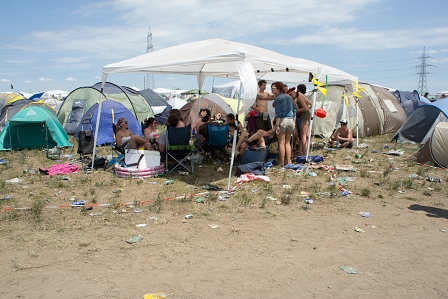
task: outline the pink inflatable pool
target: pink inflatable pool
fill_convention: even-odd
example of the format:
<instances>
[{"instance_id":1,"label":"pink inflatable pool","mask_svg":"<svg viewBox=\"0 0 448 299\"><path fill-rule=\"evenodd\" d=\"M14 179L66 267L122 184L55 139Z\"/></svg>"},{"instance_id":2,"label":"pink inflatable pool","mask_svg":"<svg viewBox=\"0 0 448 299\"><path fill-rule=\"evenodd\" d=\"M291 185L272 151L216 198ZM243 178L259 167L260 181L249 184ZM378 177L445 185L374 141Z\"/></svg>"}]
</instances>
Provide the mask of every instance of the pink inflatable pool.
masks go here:
<instances>
[{"instance_id":1,"label":"pink inflatable pool","mask_svg":"<svg viewBox=\"0 0 448 299\"><path fill-rule=\"evenodd\" d=\"M115 172L118 177L126 178L130 178L151 177L157 174L161 174L164 173L165 169L165 165L162 163L158 166L147 168L126 167L122 167L117 164L115 164Z\"/></svg>"}]
</instances>

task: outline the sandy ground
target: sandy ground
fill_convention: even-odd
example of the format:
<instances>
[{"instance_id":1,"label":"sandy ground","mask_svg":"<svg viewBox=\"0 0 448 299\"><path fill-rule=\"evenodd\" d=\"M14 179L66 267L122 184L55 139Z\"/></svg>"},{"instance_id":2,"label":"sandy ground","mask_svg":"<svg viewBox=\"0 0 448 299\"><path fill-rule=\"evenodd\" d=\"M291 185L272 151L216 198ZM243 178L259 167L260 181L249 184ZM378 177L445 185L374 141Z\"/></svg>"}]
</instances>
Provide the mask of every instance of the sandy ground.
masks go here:
<instances>
[{"instance_id":1,"label":"sandy ground","mask_svg":"<svg viewBox=\"0 0 448 299\"><path fill-rule=\"evenodd\" d=\"M21 184L3 185L2 198L6 191L15 201L11 203L2 202L2 206L27 206L39 198L47 198L46 205L64 205L71 196L93 200L98 203L136 202L135 206L109 208L96 207L83 213L77 208L43 209L40 215L32 211L2 211L0 229L2 240L0 259L0 298L143 298L144 294L162 292L169 298L448 298L447 274L448 212L446 205L447 171L428 167L427 171L443 179L441 184L421 180L405 185L408 174L418 171L420 166L403 165L405 157L395 160L400 169L384 177L381 187L374 185L374 179L361 172L336 174L353 176L357 179L344 187L355 192L352 197L339 196L318 196L317 191L330 191L328 171L316 170L317 177L291 176L292 171L280 172L279 167L268 172L271 182L252 181L241 185L226 201L219 201L214 194L203 203L187 200L162 200L192 191L191 186L199 186L206 182L225 186L227 173L216 173L217 164L197 168L196 175L187 177L174 176L175 185L163 186L164 178L150 179L138 184L135 180L117 179L109 173L73 174L69 182L42 175L22 175L24 180ZM17 155L7 157L17 159L17 167L3 168L0 174L1 181L20 175L24 167ZM386 157L377 155L375 165L367 169L382 169L389 166ZM299 191L310 191L314 204L305 204ZM327 163L353 153L349 151L328 156ZM357 269L359 274L350 274L340 269L342 265ZM144 239L131 245L125 241L140 234ZM137 200L150 199L151 203L138 205ZM359 212L370 212L370 218L362 217ZM293 187L289 191L282 188L285 183ZM184 215L192 213L194 218L185 220ZM267 196L277 197L278 201L266 200ZM33 162L35 170L39 164L52 162ZM141 208L142 212L134 213L134 208ZM136 224L148 224L139 229ZM365 232L357 232L354 228L360 228ZM119 196L113 192L122 189Z\"/></svg>"}]
</instances>

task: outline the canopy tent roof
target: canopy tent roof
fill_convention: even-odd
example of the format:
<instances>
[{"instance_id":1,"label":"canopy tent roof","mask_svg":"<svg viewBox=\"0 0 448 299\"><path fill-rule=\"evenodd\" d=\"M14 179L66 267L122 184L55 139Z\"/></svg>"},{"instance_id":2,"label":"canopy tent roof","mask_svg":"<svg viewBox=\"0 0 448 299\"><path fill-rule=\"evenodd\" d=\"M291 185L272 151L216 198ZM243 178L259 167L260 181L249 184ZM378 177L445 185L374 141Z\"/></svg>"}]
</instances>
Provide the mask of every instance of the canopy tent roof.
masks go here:
<instances>
[{"instance_id":1,"label":"canopy tent roof","mask_svg":"<svg viewBox=\"0 0 448 299\"><path fill-rule=\"evenodd\" d=\"M309 73L328 75L328 82L346 80L356 80L356 77L332 67L305 59L292 57L254 46L215 38L171 47L148 53L123 61L103 66L103 73L139 73L201 75L199 83L201 89L204 77L209 76L233 78L241 78L235 62L244 60L250 62L255 70L257 79L276 80L288 82L308 82Z\"/></svg>"},{"instance_id":2,"label":"canopy tent roof","mask_svg":"<svg viewBox=\"0 0 448 299\"><path fill-rule=\"evenodd\" d=\"M196 75L198 82L198 90L202 88L206 76L234 78L242 80L243 91L240 95L244 105L238 109L240 113L252 104L256 98L257 88L256 80L262 78L266 80L298 83L309 81L309 74L313 73L318 79L322 76L329 82L346 80L357 81L356 77L335 68L308 60L284 55L268 50L250 45L215 38L207 40L194 42L175 46L148 53L123 61L103 66L103 85L109 73L138 73ZM232 154L228 185L230 189L230 177L232 169L234 155ZM232 142L236 145L236 133Z\"/></svg>"}]
</instances>

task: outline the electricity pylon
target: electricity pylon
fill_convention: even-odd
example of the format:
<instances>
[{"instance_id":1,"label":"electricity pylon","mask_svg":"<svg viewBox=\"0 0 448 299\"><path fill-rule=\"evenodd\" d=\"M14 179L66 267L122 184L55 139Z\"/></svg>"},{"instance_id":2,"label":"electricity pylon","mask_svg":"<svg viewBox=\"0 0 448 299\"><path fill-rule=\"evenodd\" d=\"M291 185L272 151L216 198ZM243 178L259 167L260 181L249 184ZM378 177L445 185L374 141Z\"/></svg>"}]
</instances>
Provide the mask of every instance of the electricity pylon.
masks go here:
<instances>
[{"instance_id":1,"label":"electricity pylon","mask_svg":"<svg viewBox=\"0 0 448 299\"><path fill-rule=\"evenodd\" d=\"M417 59L421 60L420 65L415 67L420 67L420 71L417 73L419 76L419 81L417 90L419 91L420 95L424 96L427 91L427 83L426 74L430 74L427 71L427 67L431 66L433 65L427 65L426 60L427 58L431 58L431 57L426 55L425 48L424 46L423 52L421 56L417 58Z\"/></svg>"}]
</instances>

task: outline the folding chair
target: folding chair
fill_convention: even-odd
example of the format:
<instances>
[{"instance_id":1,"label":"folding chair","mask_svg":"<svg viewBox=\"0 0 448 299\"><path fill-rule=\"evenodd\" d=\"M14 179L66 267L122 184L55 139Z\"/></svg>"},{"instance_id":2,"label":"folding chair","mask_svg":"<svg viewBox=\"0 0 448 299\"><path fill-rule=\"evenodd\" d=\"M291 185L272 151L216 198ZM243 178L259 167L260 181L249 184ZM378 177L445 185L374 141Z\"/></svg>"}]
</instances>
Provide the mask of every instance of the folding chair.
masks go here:
<instances>
[{"instance_id":1,"label":"folding chair","mask_svg":"<svg viewBox=\"0 0 448 299\"><path fill-rule=\"evenodd\" d=\"M114 150L118 155L125 154L125 144L121 145L122 146L117 146L116 141L111 145L112 149L112 159L114 156ZM114 137L115 138L117 131L116 125L113 122L112 125L113 129Z\"/></svg>"},{"instance_id":2,"label":"folding chair","mask_svg":"<svg viewBox=\"0 0 448 299\"><path fill-rule=\"evenodd\" d=\"M166 167L166 172L169 173L176 169L177 167L181 166L186 170L192 173L194 172L194 164L193 153L194 145L190 145L191 129L191 125L189 124L184 127L176 128L171 126L167 126L168 144L166 148L166 157L165 161ZM169 158L174 159L174 164L169 168ZM188 158L190 161L190 168L187 164Z\"/></svg>"},{"instance_id":3,"label":"folding chair","mask_svg":"<svg viewBox=\"0 0 448 299\"><path fill-rule=\"evenodd\" d=\"M78 134L78 146L77 153L80 154L80 159L82 163L82 169L85 169L89 167L89 163L91 163L91 157L93 154L94 142L94 138L91 121L90 119L83 119L81 126L81 130ZM86 156L90 154L90 157Z\"/></svg>"},{"instance_id":4,"label":"folding chair","mask_svg":"<svg viewBox=\"0 0 448 299\"><path fill-rule=\"evenodd\" d=\"M229 129L229 125L208 124L208 141L202 144L201 146L205 151L210 153L212 159L223 158L227 157L228 155L225 149L227 145L228 141Z\"/></svg>"},{"instance_id":5,"label":"folding chair","mask_svg":"<svg viewBox=\"0 0 448 299\"><path fill-rule=\"evenodd\" d=\"M246 164L254 162L265 162L268 150L268 147L263 147L259 148L253 147L246 147L246 148L243 152L243 154L241 160L240 165Z\"/></svg>"}]
</instances>

